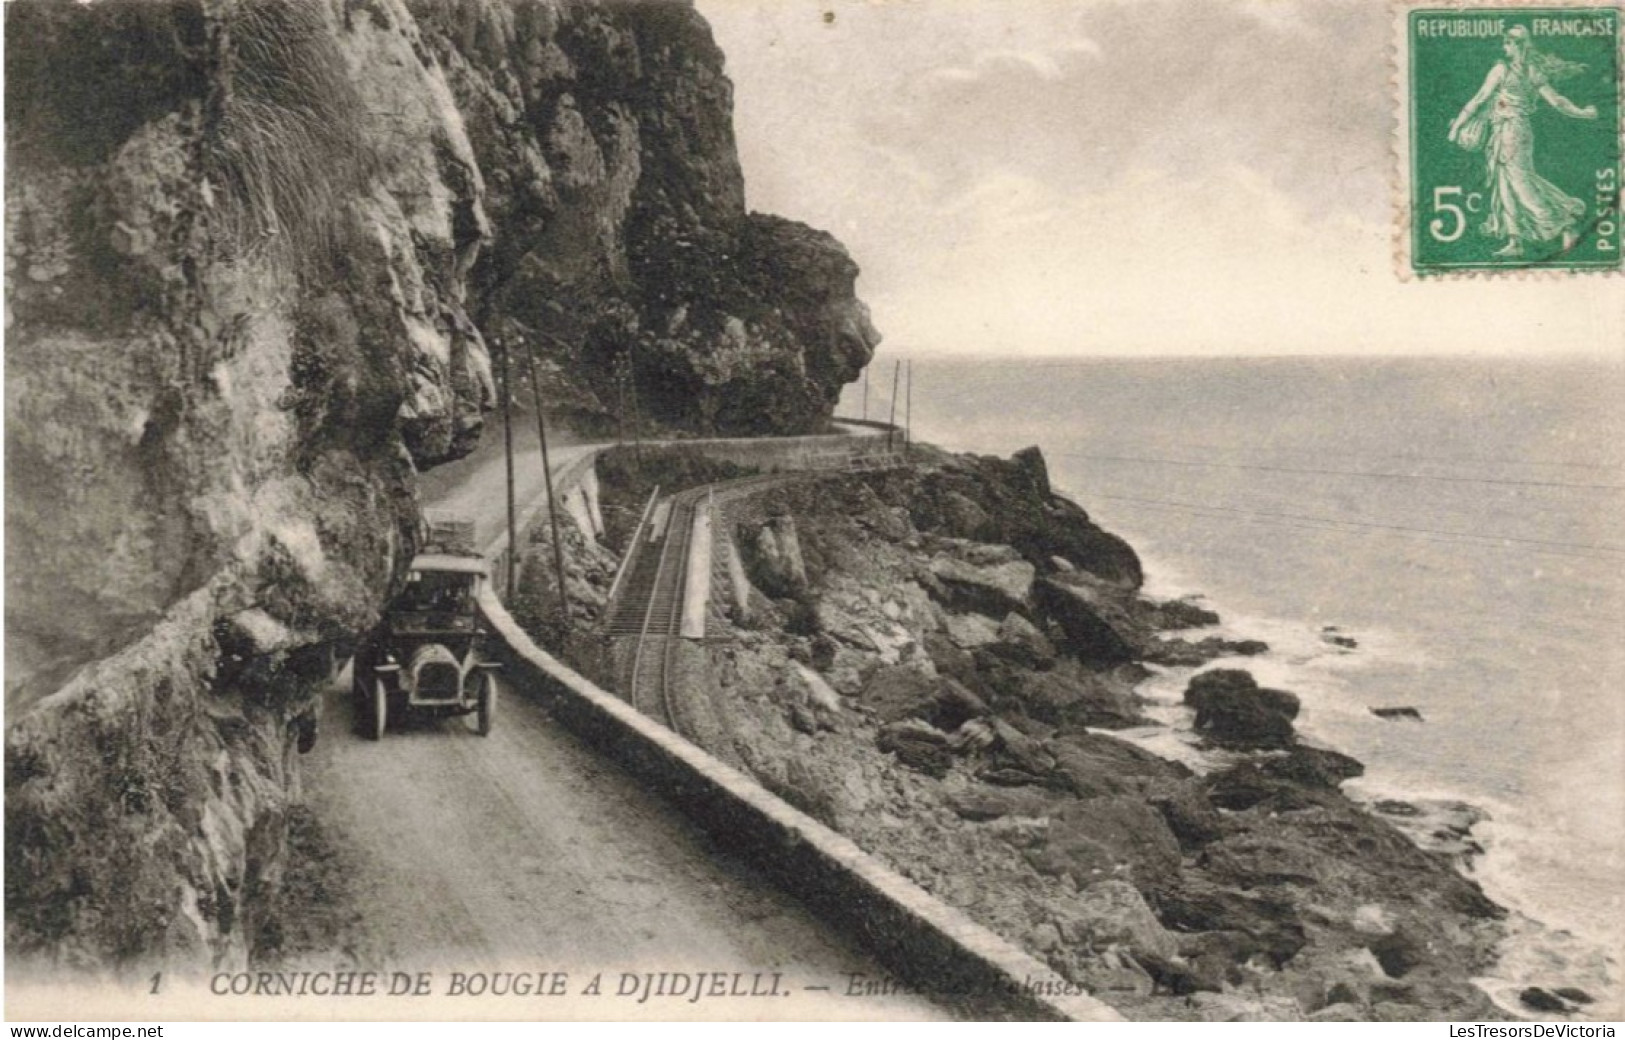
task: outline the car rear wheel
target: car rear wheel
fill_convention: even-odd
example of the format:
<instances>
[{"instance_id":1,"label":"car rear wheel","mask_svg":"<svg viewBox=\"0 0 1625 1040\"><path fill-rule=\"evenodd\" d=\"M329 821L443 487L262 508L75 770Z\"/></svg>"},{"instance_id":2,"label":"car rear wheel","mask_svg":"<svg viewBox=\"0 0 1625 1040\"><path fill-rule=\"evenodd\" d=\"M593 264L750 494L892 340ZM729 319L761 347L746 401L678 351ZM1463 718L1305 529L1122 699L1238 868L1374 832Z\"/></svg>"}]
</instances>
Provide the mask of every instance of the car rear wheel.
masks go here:
<instances>
[{"instance_id":1,"label":"car rear wheel","mask_svg":"<svg viewBox=\"0 0 1625 1040\"><path fill-rule=\"evenodd\" d=\"M372 715L369 736L374 740L381 740L387 728L388 720L388 697L386 685L382 679L375 679L372 701Z\"/></svg>"},{"instance_id":2,"label":"car rear wheel","mask_svg":"<svg viewBox=\"0 0 1625 1040\"><path fill-rule=\"evenodd\" d=\"M483 674L477 705L477 731L482 736L487 736L491 732L498 694L498 682L495 675L490 672Z\"/></svg>"}]
</instances>

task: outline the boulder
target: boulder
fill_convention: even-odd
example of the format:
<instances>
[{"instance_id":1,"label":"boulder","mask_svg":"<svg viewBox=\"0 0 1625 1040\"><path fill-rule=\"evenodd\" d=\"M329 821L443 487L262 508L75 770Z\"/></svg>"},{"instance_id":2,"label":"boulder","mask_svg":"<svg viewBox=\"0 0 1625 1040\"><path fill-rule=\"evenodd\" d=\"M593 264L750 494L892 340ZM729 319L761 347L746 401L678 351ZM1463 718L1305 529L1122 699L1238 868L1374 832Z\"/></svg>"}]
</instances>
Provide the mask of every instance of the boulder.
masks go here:
<instances>
[{"instance_id":1,"label":"boulder","mask_svg":"<svg viewBox=\"0 0 1625 1040\"><path fill-rule=\"evenodd\" d=\"M990 645L991 650L1019 664L1041 667L1053 662L1056 656L1056 649L1047 636L1021 614L1011 611L999 625L996 642Z\"/></svg>"},{"instance_id":2,"label":"boulder","mask_svg":"<svg viewBox=\"0 0 1625 1040\"><path fill-rule=\"evenodd\" d=\"M1055 922L1064 941L1073 945L1089 945L1097 949L1114 944L1127 948L1143 963L1153 959L1167 961L1179 956L1176 940L1158 920L1138 890L1126 881L1113 878L1085 886L1077 894L1061 900L1054 908Z\"/></svg>"},{"instance_id":3,"label":"boulder","mask_svg":"<svg viewBox=\"0 0 1625 1040\"><path fill-rule=\"evenodd\" d=\"M1149 628L1134 615L1132 593L1082 572L1053 575L1038 582L1033 593L1041 609L1058 624L1066 639L1066 649L1092 664L1113 664L1137 659L1151 640Z\"/></svg>"},{"instance_id":4,"label":"boulder","mask_svg":"<svg viewBox=\"0 0 1625 1040\"><path fill-rule=\"evenodd\" d=\"M788 515L770 518L754 534L745 540L744 562L752 584L774 599L793 597L807 587L807 577L794 518Z\"/></svg>"},{"instance_id":5,"label":"boulder","mask_svg":"<svg viewBox=\"0 0 1625 1040\"><path fill-rule=\"evenodd\" d=\"M1391 978L1401 978L1423 963L1426 956L1425 948L1406 930L1397 930L1374 940L1368 947L1385 974Z\"/></svg>"},{"instance_id":6,"label":"boulder","mask_svg":"<svg viewBox=\"0 0 1625 1040\"><path fill-rule=\"evenodd\" d=\"M1344 781L1363 775L1364 767L1358 760L1337 751L1294 743L1284 754L1271 755L1259 759L1257 763L1261 771L1269 776L1292 781L1306 786L1333 789Z\"/></svg>"},{"instance_id":7,"label":"boulder","mask_svg":"<svg viewBox=\"0 0 1625 1040\"><path fill-rule=\"evenodd\" d=\"M1068 733L1045 742L1043 746L1052 756L1057 783L1081 797L1087 798L1105 794L1118 794L1144 787L1155 782L1180 782L1192 776L1187 767L1160 757L1135 745L1103 734L1089 733Z\"/></svg>"},{"instance_id":8,"label":"boulder","mask_svg":"<svg viewBox=\"0 0 1625 1040\"><path fill-rule=\"evenodd\" d=\"M987 715L989 710L987 705L980 696L952 677L939 676L937 683L937 698L928 719L932 724L945 731L950 732L957 730L969 721Z\"/></svg>"},{"instance_id":9,"label":"boulder","mask_svg":"<svg viewBox=\"0 0 1625 1040\"><path fill-rule=\"evenodd\" d=\"M983 786L975 786L949 792L945 799L950 809L963 819L981 822L1009 816L1028 817L1041 817L1048 814L1054 802L1054 796L1033 788L1006 788Z\"/></svg>"},{"instance_id":10,"label":"boulder","mask_svg":"<svg viewBox=\"0 0 1625 1040\"><path fill-rule=\"evenodd\" d=\"M1287 745L1295 738L1292 723L1299 710L1299 699L1290 692L1259 687L1249 672L1237 669L1216 669L1193 676L1184 694L1184 702L1196 710L1195 728L1216 742L1239 747L1275 747Z\"/></svg>"},{"instance_id":11,"label":"boulder","mask_svg":"<svg viewBox=\"0 0 1625 1040\"><path fill-rule=\"evenodd\" d=\"M945 776L952 762L952 754L945 734L919 719L906 719L883 726L877 737L877 745L881 751L895 754L900 762L911 768L937 778Z\"/></svg>"},{"instance_id":12,"label":"boulder","mask_svg":"<svg viewBox=\"0 0 1625 1040\"><path fill-rule=\"evenodd\" d=\"M993 770L1014 770L1032 778L1029 782L1043 782L1056 768L1056 759L1039 740L1029 736L996 715L988 717L996 739L989 751Z\"/></svg>"},{"instance_id":13,"label":"boulder","mask_svg":"<svg viewBox=\"0 0 1625 1040\"><path fill-rule=\"evenodd\" d=\"M1196 642L1176 638L1156 640L1146 648L1144 659L1152 663L1172 667L1198 667L1220 657L1237 656L1255 656L1269 651L1269 645L1259 640L1229 640L1210 636Z\"/></svg>"},{"instance_id":14,"label":"boulder","mask_svg":"<svg viewBox=\"0 0 1625 1040\"><path fill-rule=\"evenodd\" d=\"M1560 997L1549 991L1540 987L1528 987L1519 992L1519 1001L1526 1006L1537 1011L1552 1013L1565 1013L1571 1010L1570 1005Z\"/></svg>"},{"instance_id":15,"label":"boulder","mask_svg":"<svg viewBox=\"0 0 1625 1040\"><path fill-rule=\"evenodd\" d=\"M892 722L907 718L927 719L934 711L938 693L938 681L913 668L897 665L881 665L872 672L863 686L861 701L883 722Z\"/></svg>"},{"instance_id":16,"label":"boulder","mask_svg":"<svg viewBox=\"0 0 1625 1040\"><path fill-rule=\"evenodd\" d=\"M957 538L972 539L985 535L990 525L990 515L973 500L958 491L949 490L942 495L939 502L945 533Z\"/></svg>"},{"instance_id":17,"label":"boulder","mask_svg":"<svg viewBox=\"0 0 1625 1040\"><path fill-rule=\"evenodd\" d=\"M1148 803L1161 814L1183 849L1188 852L1197 850L1222 836L1226 830L1224 818L1205 798L1201 789L1194 781L1168 781L1149 784L1145 795Z\"/></svg>"},{"instance_id":18,"label":"boulder","mask_svg":"<svg viewBox=\"0 0 1625 1040\"><path fill-rule=\"evenodd\" d=\"M1211 774L1203 780L1209 801L1218 808L1238 812L1261 806L1273 812L1291 812L1322 804L1331 794L1318 786L1308 786L1272 775L1256 762L1246 761L1226 770Z\"/></svg>"},{"instance_id":19,"label":"boulder","mask_svg":"<svg viewBox=\"0 0 1625 1040\"><path fill-rule=\"evenodd\" d=\"M862 690L861 699L877 718L887 723L909 718L922 720L945 732L952 732L968 721L987 714L989 708L979 696L954 679L945 676L931 677L911 667L882 665L872 671ZM839 699L835 697L835 712L839 711Z\"/></svg>"},{"instance_id":20,"label":"boulder","mask_svg":"<svg viewBox=\"0 0 1625 1040\"><path fill-rule=\"evenodd\" d=\"M1051 823L1045 844L1027 853L1028 863L1041 873L1069 877L1081 887L1109 877L1127 875L1140 885L1156 883L1178 873L1180 865L1180 846L1158 813L1137 797L1118 795L1073 801L1051 815Z\"/></svg>"},{"instance_id":21,"label":"boulder","mask_svg":"<svg viewBox=\"0 0 1625 1040\"><path fill-rule=\"evenodd\" d=\"M1363 1022L1367 1020L1364 1010L1357 1003L1343 1002L1328 1005L1309 1015L1307 1020L1313 1022Z\"/></svg>"},{"instance_id":22,"label":"boulder","mask_svg":"<svg viewBox=\"0 0 1625 1040\"><path fill-rule=\"evenodd\" d=\"M796 661L793 665L793 671L799 679L808 703L816 709L833 714L840 714L842 707L838 694L816 671Z\"/></svg>"},{"instance_id":23,"label":"boulder","mask_svg":"<svg viewBox=\"0 0 1625 1040\"><path fill-rule=\"evenodd\" d=\"M1218 886L1190 871L1155 889L1151 902L1164 926L1177 931L1208 933L1192 941L1185 951L1187 956L1216 955L1229 964L1240 965L1255 956L1262 956L1278 967L1295 956L1307 941L1302 919L1290 899L1271 892L1251 892Z\"/></svg>"},{"instance_id":24,"label":"boulder","mask_svg":"<svg viewBox=\"0 0 1625 1040\"><path fill-rule=\"evenodd\" d=\"M1219 615L1186 599L1180 599L1147 604L1146 615L1152 627L1161 630L1175 630L1204 627L1218 624L1221 620Z\"/></svg>"},{"instance_id":25,"label":"boulder","mask_svg":"<svg viewBox=\"0 0 1625 1040\"><path fill-rule=\"evenodd\" d=\"M949 614L943 619L948 638L955 646L966 650L970 650L996 643L998 639L998 625L990 618L980 614Z\"/></svg>"},{"instance_id":26,"label":"boulder","mask_svg":"<svg viewBox=\"0 0 1625 1040\"><path fill-rule=\"evenodd\" d=\"M1127 685L1094 673L1074 674L1058 669L1051 671L1018 673L1004 688L1023 713L1046 724L1073 730L1089 727L1120 729L1146 724L1148 720L1139 711L1139 700Z\"/></svg>"},{"instance_id":27,"label":"boulder","mask_svg":"<svg viewBox=\"0 0 1625 1040\"><path fill-rule=\"evenodd\" d=\"M999 553L988 552L976 543L961 543L950 552L936 555L929 564L929 570L944 592L946 605L956 609L983 612L1001 617L1010 612L1027 609L1036 571L1032 564L1022 559L1006 546L985 548L1007 550Z\"/></svg>"}]
</instances>

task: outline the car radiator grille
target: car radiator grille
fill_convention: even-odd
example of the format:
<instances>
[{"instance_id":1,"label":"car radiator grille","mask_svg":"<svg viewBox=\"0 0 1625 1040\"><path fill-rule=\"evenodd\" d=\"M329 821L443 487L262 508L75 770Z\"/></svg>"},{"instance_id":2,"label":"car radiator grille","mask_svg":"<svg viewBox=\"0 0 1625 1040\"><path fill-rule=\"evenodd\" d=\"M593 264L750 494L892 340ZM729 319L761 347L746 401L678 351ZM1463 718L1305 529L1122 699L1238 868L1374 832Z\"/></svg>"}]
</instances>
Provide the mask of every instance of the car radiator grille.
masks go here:
<instances>
[{"instance_id":1,"label":"car radiator grille","mask_svg":"<svg viewBox=\"0 0 1625 1040\"><path fill-rule=\"evenodd\" d=\"M457 698L460 690L460 674L456 667L438 662L424 665L419 669L416 688L419 699L450 700Z\"/></svg>"}]
</instances>

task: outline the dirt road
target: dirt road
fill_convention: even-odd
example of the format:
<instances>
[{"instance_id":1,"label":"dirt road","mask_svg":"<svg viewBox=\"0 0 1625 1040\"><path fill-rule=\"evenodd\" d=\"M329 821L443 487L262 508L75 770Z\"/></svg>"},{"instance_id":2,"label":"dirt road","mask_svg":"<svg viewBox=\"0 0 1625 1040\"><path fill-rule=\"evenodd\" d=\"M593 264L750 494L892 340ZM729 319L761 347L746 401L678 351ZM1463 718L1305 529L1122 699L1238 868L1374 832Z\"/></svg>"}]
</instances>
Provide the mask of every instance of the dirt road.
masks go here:
<instances>
[{"instance_id":1,"label":"dirt road","mask_svg":"<svg viewBox=\"0 0 1625 1040\"><path fill-rule=\"evenodd\" d=\"M887 973L743 863L730 856L667 805L554 723L540 706L508 691L490 737L480 738L464 718L404 720L379 742L363 739L351 727L347 671L326 701L319 745L305 760L305 799L350 870L359 919L346 960L388 971L433 971L437 993L451 983L453 972L568 971L572 1003L485 997L438 1011L459 1017L870 1018L938 1019L945 1012L910 995L844 997L852 972L880 981ZM714 972L704 989L773 995L650 998L614 995L641 972L684 973L689 981L668 978L667 989L694 986L697 973ZM501 449L435 492L434 504L470 500L493 481L501 516ZM602 996L578 996L600 971ZM405 1003L385 1009L409 1014L425 1005Z\"/></svg>"}]
</instances>

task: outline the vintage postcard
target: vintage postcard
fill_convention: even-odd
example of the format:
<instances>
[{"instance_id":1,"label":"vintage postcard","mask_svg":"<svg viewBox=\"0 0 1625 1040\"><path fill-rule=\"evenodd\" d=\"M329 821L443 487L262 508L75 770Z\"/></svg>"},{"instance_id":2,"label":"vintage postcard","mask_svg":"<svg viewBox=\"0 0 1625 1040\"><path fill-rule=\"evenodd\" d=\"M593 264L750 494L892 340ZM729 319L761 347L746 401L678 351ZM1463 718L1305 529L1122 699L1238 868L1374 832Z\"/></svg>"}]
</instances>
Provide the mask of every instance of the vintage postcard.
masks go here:
<instances>
[{"instance_id":1,"label":"vintage postcard","mask_svg":"<svg viewBox=\"0 0 1625 1040\"><path fill-rule=\"evenodd\" d=\"M1625 1011L1625 281L1620 273L1621 15L1619 4L1268 0L10 0L5 12L5 1018L61 1036L153 1036L156 1023L634 1021L1545 1022L1598 1030Z\"/></svg>"}]
</instances>

